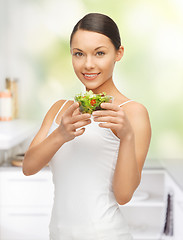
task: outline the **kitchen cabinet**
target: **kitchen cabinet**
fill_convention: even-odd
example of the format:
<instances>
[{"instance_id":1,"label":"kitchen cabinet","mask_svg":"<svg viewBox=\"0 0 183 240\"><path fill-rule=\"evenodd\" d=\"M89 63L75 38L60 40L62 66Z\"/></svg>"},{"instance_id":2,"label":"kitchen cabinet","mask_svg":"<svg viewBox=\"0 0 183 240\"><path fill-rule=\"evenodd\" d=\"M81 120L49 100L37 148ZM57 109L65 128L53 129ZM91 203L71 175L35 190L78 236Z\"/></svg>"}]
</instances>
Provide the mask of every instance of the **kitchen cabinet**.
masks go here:
<instances>
[{"instance_id":1,"label":"kitchen cabinet","mask_svg":"<svg viewBox=\"0 0 183 240\"><path fill-rule=\"evenodd\" d=\"M48 240L49 236L48 227L51 213L53 197L53 188L51 174L48 168L47 168L32 176L24 176L20 168L10 166L7 156L8 151L30 138L34 136L38 129L37 123L31 121L20 119L16 119L8 122L0 122L0 153L4 154L4 158L0 160L1 165L0 170L0 240Z\"/></svg>"},{"instance_id":2,"label":"kitchen cabinet","mask_svg":"<svg viewBox=\"0 0 183 240\"><path fill-rule=\"evenodd\" d=\"M1 212L1 218L0 239L3 240L48 240L49 238L48 223L50 216L50 212L48 208L42 207L23 207L8 206L6 207L2 207Z\"/></svg>"},{"instance_id":3,"label":"kitchen cabinet","mask_svg":"<svg viewBox=\"0 0 183 240\"><path fill-rule=\"evenodd\" d=\"M165 179L165 171L162 169L157 169L153 170L149 169L142 170L142 177L141 182L134 194L130 202L125 205L119 205L121 211L124 215L128 222L131 231L135 240L156 240L160 239L162 234L165 220L166 202Z\"/></svg>"},{"instance_id":4,"label":"kitchen cabinet","mask_svg":"<svg viewBox=\"0 0 183 240\"><path fill-rule=\"evenodd\" d=\"M2 197L0 199L0 239L5 240L30 240L48 240L49 232L48 234L48 229L53 201L53 190L52 175L48 167L32 176L24 176L20 168L12 167L6 167L0 170L0 193ZM129 224L135 240L159 239L163 228L165 211L165 176L163 170L143 170L141 183L130 202L123 206L119 206L125 216Z\"/></svg>"},{"instance_id":5,"label":"kitchen cabinet","mask_svg":"<svg viewBox=\"0 0 183 240\"><path fill-rule=\"evenodd\" d=\"M30 176L25 176L22 172L21 168L9 168L7 167L0 173L1 177L1 184L0 182L1 190L0 190L3 194L2 193L0 200L0 204L4 206L11 206L9 205L17 206L21 205L22 206L28 206L32 205L32 206L36 205L41 206L47 206L51 204L53 196L48 194L48 192L52 187L51 172L47 169L48 170L43 170L34 175Z\"/></svg>"},{"instance_id":6,"label":"kitchen cabinet","mask_svg":"<svg viewBox=\"0 0 183 240\"><path fill-rule=\"evenodd\" d=\"M46 168L38 173L34 175L30 176L24 176L22 172L21 168L11 167L2 167L0 171L0 237L1 240L49 240L49 231L48 227L50 219L52 206L53 202L53 190L52 177L51 173L48 168Z\"/></svg>"},{"instance_id":7,"label":"kitchen cabinet","mask_svg":"<svg viewBox=\"0 0 183 240\"><path fill-rule=\"evenodd\" d=\"M54 189L52 181L52 175L48 167L45 168L33 176L24 176L20 167L0 167L0 240L49 240L49 229L48 229L53 201L53 195ZM163 239L163 231L166 217L167 201L167 195L169 192L173 193L174 205L173 209L174 219L174 240L182 240L183 232L182 228L183 216L183 194L182 189L178 186L165 169L144 169L142 172L142 180L133 197L130 202L124 205L119 205L121 211L124 215L128 223L135 240L155 240Z\"/></svg>"}]
</instances>

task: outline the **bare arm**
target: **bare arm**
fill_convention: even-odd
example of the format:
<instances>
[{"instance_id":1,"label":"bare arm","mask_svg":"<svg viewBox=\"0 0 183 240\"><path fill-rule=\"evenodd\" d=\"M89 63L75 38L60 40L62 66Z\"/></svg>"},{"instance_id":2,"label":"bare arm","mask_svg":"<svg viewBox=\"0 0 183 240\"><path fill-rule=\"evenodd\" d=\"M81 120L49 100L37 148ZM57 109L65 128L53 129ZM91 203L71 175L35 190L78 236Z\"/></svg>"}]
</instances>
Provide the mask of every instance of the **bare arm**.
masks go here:
<instances>
[{"instance_id":1,"label":"bare arm","mask_svg":"<svg viewBox=\"0 0 183 240\"><path fill-rule=\"evenodd\" d=\"M141 174L145 160L149 147L151 136L151 128L148 113L144 106L139 104L136 106L130 108L135 108L128 113L128 117L132 130L127 132L120 141L120 146L119 151L118 158L115 171L113 181L113 189L117 200L120 205L124 204L130 201L132 197L134 192L140 183L141 178Z\"/></svg>"},{"instance_id":2,"label":"bare arm","mask_svg":"<svg viewBox=\"0 0 183 240\"><path fill-rule=\"evenodd\" d=\"M37 172L45 166L49 161L54 154L58 149L59 145L63 144L62 140L60 139L59 141L59 137L56 133L55 135L56 132L53 133L46 139L49 129L51 126L53 120L60 107L64 103L64 99L60 101L56 102L49 110L46 115L38 132L34 138L25 154L25 156L23 162L23 173L26 175L31 175ZM55 145L53 149L52 145Z\"/></svg>"},{"instance_id":3,"label":"bare arm","mask_svg":"<svg viewBox=\"0 0 183 240\"><path fill-rule=\"evenodd\" d=\"M73 139L78 136L83 134L85 129L83 128L77 131L76 129L84 126L90 123L92 121L88 119L91 116L88 114L79 114L78 103L73 103L64 113L60 125L47 137L48 132L55 115L58 110L58 104L53 105L46 115L39 131L31 143L29 148L25 154L23 165L23 173L26 175L31 175L36 173L42 169L51 159L58 150L64 143ZM60 108L60 103L59 106Z\"/></svg>"},{"instance_id":4,"label":"bare arm","mask_svg":"<svg viewBox=\"0 0 183 240\"><path fill-rule=\"evenodd\" d=\"M23 163L23 173L26 175L31 175L36 173L42 169L51 159L58 150L64 143L64 139L59 133L57 128L53 133L52 133L46 138L41 142L39 144L35 145L28 149L29 150L25 153L25 157Z\"/></svg>"},{"instance_id":5,"label":"bare arm","mask_svg":"<svg viewBox=\"0 0 183 240\"><path fill-rule=\"evenodd\" d=\"M119 152L113 179L113 188L114 194L118 203L122 205L128 202L131 198L134 192L138 186L140 182L141 177L141 173L148 150L150 142L151 136L151 128L148 113L145 107L138 103L131 103L125 111L115 104L106 103L101 106L108 110L102 111L98 111L95 113L97 117L97 121L104 122L108 123L100 123L99 126L104 127L110 128L116 132L117 136L120 140Z\"/></svg>"}]
</instances>

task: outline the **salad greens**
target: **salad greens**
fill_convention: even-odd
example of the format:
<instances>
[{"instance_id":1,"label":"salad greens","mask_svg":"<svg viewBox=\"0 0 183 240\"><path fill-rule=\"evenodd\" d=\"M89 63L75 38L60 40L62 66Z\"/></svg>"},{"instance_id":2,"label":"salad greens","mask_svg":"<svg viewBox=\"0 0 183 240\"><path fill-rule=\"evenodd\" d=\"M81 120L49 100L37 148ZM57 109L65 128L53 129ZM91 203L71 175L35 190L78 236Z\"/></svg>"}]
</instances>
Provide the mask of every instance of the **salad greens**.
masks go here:
<instances>
[{"instance_id":1,"label":"salad greens","mask_svg":"<svg viewBox=\"0 0 183 240\"><path fill-rule=\"evenodd\" d=\"M108 95L104 92L103 92L99 94L94 94L92 90L88 90L90 91L86 91L83 95L82 93L76 95L74 98L75 101L79 102L79 108L81 113L88 113L92 114L93 111L100 110L106 110L102 108L101 108L100 104L103 102L109 102L113 100L113 97Z\"/></svg>"}]
</instances>

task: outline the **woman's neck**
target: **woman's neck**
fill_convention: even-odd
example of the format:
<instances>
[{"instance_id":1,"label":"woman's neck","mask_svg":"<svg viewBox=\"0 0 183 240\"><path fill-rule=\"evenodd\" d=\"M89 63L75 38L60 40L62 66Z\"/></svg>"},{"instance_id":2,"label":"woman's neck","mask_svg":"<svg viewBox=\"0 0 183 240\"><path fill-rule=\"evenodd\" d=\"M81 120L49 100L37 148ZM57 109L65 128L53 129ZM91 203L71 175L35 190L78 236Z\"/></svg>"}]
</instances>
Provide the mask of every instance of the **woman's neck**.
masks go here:
<instances>
[{"instance_id":1,"label":"woman's neck","mask_svg":"<svg viewBox=\"0 0 183 240\"><path fill-rule=\"evenodd\" d=\"M107 81L103 84L97 88L95 89L90 89L86 88L86 91L92 90L94 94L98 94L104 92L106 92L107 95L114 96L115 98L120 96L121 95L122 97L122 93L120 93L120 92L115 85L112 79L109 81Z\"/></svg>"}]
</instances>

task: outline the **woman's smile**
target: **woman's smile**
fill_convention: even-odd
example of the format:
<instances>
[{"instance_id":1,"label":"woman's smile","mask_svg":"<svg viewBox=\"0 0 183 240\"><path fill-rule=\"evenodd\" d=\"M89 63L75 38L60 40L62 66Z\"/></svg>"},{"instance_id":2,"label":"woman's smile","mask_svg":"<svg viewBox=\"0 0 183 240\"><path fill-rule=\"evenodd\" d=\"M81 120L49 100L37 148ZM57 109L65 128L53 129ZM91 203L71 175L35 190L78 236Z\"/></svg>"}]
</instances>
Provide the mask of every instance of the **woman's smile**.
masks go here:
<instances>
[{"instance_id":1,"label":"woman's smile","mask_svg":"<svg viewBox=\"0 0 183 240\"><path fill-rule=\"evenodd\" d=\"M97 78L100 73L101 72L97 73L82 73L85 79L88 80L93 80Z\"/></svg>"}]
</instances>

